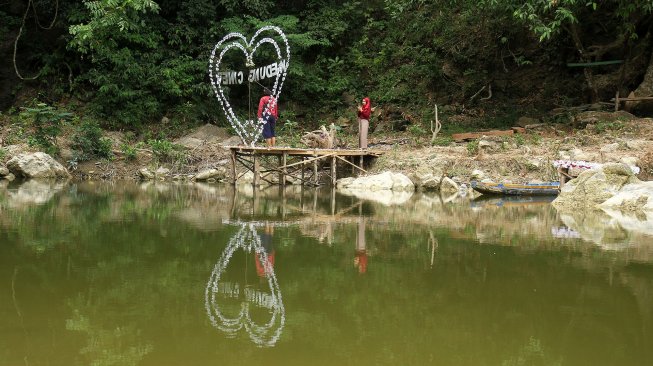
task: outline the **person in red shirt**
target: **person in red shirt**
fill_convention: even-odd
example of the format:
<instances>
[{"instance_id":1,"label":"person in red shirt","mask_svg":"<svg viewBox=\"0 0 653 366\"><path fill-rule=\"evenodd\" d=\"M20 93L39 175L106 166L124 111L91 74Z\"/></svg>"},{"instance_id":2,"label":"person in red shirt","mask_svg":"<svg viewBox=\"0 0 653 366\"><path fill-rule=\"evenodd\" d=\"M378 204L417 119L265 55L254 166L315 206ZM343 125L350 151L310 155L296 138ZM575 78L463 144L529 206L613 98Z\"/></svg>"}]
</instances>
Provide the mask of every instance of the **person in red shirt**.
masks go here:
<instances>
[{"instance_id":1,"label":"person in red shirt","mask_svg":"<svg viewBox=\"0 0 653 366\"><path fill-rule=\"evenodd\" d=\"M258 119L264 121L263 132L263 136L266 141L267 147L274 147L276 143L275 125L278 118L278 108L276 100L269 89L264 89L264 96L259 100L258 114L257 112Z\"/></svg>"},{"instance_id":2,"label":"person in red shirt","mask_svg":"<svg viewBox=\"0 0 653 366\"><path fill-rule=\"evenodd\" d=\"M370 98L368 97L363 98L362 103L358 108L359 134L359 147L363 149L367 149L367 138L369 126L369 121L371 113L374 109L371 106Z\"/></svg>"}]
</instances>

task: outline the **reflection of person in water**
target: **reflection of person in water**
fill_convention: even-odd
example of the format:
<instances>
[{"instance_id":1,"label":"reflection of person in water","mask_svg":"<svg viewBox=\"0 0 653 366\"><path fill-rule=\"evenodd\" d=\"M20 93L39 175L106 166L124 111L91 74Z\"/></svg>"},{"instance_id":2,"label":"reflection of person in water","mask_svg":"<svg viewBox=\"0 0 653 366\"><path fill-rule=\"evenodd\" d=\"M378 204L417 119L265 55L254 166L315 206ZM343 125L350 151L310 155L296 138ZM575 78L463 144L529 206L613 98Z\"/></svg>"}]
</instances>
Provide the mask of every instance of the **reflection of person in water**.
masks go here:
<instances>
[{"instance_id":1,"label":"reflection of person in water","mask_svg":"<svg viewBox=\"0 0 653 366\"><path fill-rule=\"evenodd\" d=\"M264 232L260 234L261 245L263 248L267 256L267 261L269 265L269 269L272 270L274 266L275 256L275 252L272 239L274 234L274 226L266 223L265 227ZM257 273L259 277L263 277L266 275L265 266L261 261L261 256L255 254L255 262Z\"/></svg>"},{"instance_id":2,"label":"reflection of person in water","mask_svg":"<svg viewBox=\"0 0 653 366\"><path fill-rule=\"evenodd\" d=\"M355 266L361 274L366 273L367 267L367 261L368 261L366 249L365 230L365 218L359 217L358 228L356 238L356 245L354 263Z\"/></svg>"}]
</instances>

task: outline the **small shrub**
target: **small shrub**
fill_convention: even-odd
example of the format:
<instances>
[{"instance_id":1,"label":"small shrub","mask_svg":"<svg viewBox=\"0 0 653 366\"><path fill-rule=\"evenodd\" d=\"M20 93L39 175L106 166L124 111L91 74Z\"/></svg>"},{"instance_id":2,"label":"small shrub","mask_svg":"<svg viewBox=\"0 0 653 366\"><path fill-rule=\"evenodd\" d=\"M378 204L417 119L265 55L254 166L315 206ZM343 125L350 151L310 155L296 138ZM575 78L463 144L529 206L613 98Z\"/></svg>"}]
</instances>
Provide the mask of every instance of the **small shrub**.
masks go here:
<instances>
[{"instance_id":1,"label":"small shrub","mask_svg":"<svg viewBox=\"0 0 653 366\"><path fill-rule=\"evenodd\" d=\"M525 140L522 134L515 134L514 137L514 141L518 147L524 145L525 141Z\"/></svg>"},{"instance_id":2,"label":"small shrub","mask_svg":"<svg viewBox=\"0 0 653 366\"><path fill-rule=\"evenodd\" d=\"M601 121L596 124L594 129L598 133L602 133L608 131L617 131L623 129L625 126L623 122L619 121L610 121L612 122L605 121Z\"/></svg>"},{"instance_id":3,"label":"small shrub","mask_svg":"<svg viewBox=\"0 0 653 366\"><path fill-rule=\"evenodd\" d=\"M448 136L444 136L442 137L435 137L437 138L433 141L433 145L438 146L449 146L453 141L454 140L450 137Z\"/></svg>"},{"instance_id":4,"label":"small shrub","mask_svg":"<svg viewBox=\"0 0 653 366\"><path fill-rule=\"evenodd\" d=\"M479 142L477 141L471 141L467 143L467 150L469 155L475 155L478 153L479 149Z\"/></svg>"},{"instance_id":5,"label":"small shrub","mask_svg":"<svg viewBox=\"0 0 653 366\"><path fill-rule=\"evenodd\" d=\"M126 143L121 145L121 150L127 160L132 161L136 160L137 156L137 147L132 145L126 144Z\"/></svg>"},{"instance_id":6,"label":"small shrub","mask_svg":"<svg viewBox=\"0 0 653 366\"><path fill-rule=\"evenodd\" d=\"M31 138L27 140L31 146L38 146L44 149L48 154L55 155L58 151L58 147L56 141L57 136L61 133L62 123L70 119L72 114L64 111L60 111L55 108L44 103L36 102L36 106L22 108L23 112L22 111L19 117L34 129Z\"/></svg>"},{"instance_id":7,"label":"small shrub","mask_svg":"<svg viewBox=\"0 0 653 366\"><path fill-rule=\"evenodd\" d=\"M7 151L3 148L0 147L0 161L3 161L5 158L7 154Z\"/></svg>"},{"instance_id":8,"label":"small shrub","mask_svg":"<svg viewBox=\"0 0 653 366\"><path fill-rule=\"evenodd\" d=\"M421 136L426 135L426 131L421 125L415 124L413 125L412 125L408 128L408 132L416 136Z\"/></svg>"},{"instance_id":9,"label":"small shrub","mask_svg":"<svg viewBox=\"0 0 653 366\"><path fill-rule=\"evenodd\" d=\"M113 156L112 151L112 145L111 140L102 136L102 130L96 122L90 120L86 120L78 127L75 133L72 137L74 148L80 151L80 156L81 160L88 160L95 157L100 158L110 158Z\"/></svg>"},{"instance_id":10,"label":"small shrub","mask_svg":"<svg viewBox=\"0 0 653 366\"><path fill-rule=\"evenodd\" d=\"M178 149L178 147L168 140L162 139L151 139L147 141L147 142L155 156L158 161L178 161L184 159L184 153Z\"/></svg>"}]
</instances>

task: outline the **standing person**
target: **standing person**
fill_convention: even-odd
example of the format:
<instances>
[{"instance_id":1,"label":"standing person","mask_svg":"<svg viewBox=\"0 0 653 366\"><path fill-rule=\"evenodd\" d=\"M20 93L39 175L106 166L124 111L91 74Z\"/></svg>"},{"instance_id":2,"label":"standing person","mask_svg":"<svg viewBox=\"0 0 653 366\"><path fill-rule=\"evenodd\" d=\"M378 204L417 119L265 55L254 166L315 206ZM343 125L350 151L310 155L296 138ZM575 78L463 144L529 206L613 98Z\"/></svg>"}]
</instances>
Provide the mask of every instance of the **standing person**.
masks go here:
<instances>
[{"instance_id":1,"label":"standing person","mask_svg":"<svg viewBox=\"0 0 653 366\"><path fill-rule=\"evenodd\" d=\"M264 96L260 99L257 116L259 120L264 120L263 132L262 132L268 148L276 145L275 125L278 118L278 110L277 103L270 90L266 88L264 91Z\"/></svg>"},{"instance_id":2,"label":"standing person","mask_svg":"<svg viewBox=\"0 0 653 366\"><path fill-rule=\"evenodd\" d=\"M367 138L369 126L369 121L372 110L370 100L369 96L362 99L362 104L358 108L359 135L359 146L362 150L367 148Z\"/></svg>"}]
</instances>

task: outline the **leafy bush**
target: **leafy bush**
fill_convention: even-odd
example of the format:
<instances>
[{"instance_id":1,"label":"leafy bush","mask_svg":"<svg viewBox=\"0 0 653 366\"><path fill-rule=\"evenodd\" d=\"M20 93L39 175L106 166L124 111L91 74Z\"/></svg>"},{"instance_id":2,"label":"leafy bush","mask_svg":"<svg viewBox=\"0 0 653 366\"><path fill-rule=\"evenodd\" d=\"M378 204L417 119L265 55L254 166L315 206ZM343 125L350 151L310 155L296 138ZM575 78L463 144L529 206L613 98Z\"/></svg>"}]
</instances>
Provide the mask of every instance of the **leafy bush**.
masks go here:
<instances>
[{"instance_id":1,"label":"leafy bush","mask_svg":"<svg viewBox=\"0 0 653 366\"><path fill-rule=\"evenodd\" d=\"M7 151L3 148L0 147L0 161L3 161L5 158L7 154Z\"/></svg>"},{"instance_id":2,"label":"leafy bush","mask_svg":"<svg viewBox=\"0 0 653 366\"><path fill-rule=\"evenodd\" d=\"M123 154L124 154L126 159L131 161L136 160L137 156L137 147L132 145L126 144L126 143L121 145L121 150Z\"/></svg>"},{"instance_id":3,"label":"leafy bush","mask_svg":"<svg viewBox=\"0 0 653 366\"><path fill-rule=\"evenodd\" d=\"M72 138L74 148L80 151L80 158L83 160L88 160L95 157L100 158L110 158L113 156L112 151L112 145L111 140L102 136L102 130L96 122L91 120L86 120L78 127Z\"/></svg>"},{"instance_id":4,"label":"leafy bush","mask_svg":"<svg viewBox=\"0 0 653 366\"><path fill-rule=\"evenodd\" d=\"M32 146L38 146L44 149L46 153L53 155L58 152L58 147L56 141L57 136L60 134L63 122L69 120L72 116L70 112L60 111L53 107L41 102L35 102L35 106L22 108L23 110L20 115L20 118L25 121L33 130L31 136L28 136L28 143Z\"/></svg>"},{"instance_id":5,"label":"leafy bush","mask_svg":"<svg viewBox=\"0 0 653 366\"><path fill-rule=\"evenodd\" d=\"M162 139L149 139L147 142L158 161L172 161L181 159L183 157L183 153L179 150L177 146L168 140Z\"/></svg>"}]
</instances>

